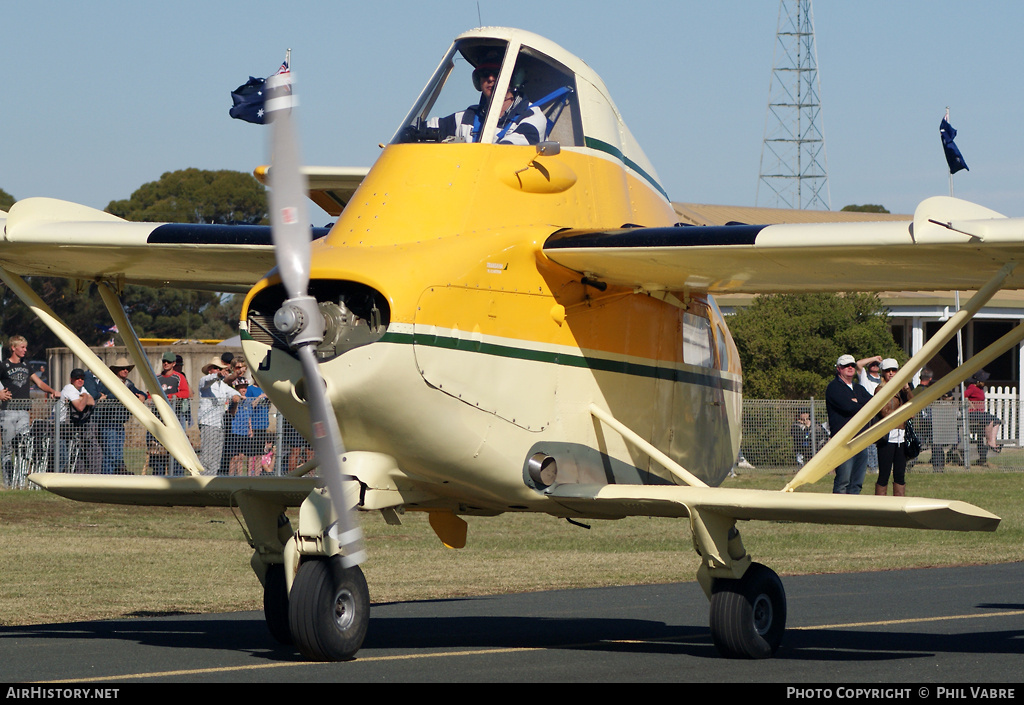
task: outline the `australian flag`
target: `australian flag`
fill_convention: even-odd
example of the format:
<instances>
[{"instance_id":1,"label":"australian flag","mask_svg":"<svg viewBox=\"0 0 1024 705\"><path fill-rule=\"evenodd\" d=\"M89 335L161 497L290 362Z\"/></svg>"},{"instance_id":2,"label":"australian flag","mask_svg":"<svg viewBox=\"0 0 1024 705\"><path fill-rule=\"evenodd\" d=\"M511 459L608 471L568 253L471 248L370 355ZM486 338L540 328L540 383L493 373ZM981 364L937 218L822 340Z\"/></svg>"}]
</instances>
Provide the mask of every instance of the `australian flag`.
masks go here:
<instances>
[{"instance_id":1,"label":"australian flag","mask_svg":"<svg viewBox=\"0 0 1024 705\"><path fill-rule=\"evenodd\" d=\"M228 114L233 118L244 120L256 124L267 124L265 105L267 97L265 87L266 79L250 76L248 81L231 92L233 105ZM281 74L290 72L287 58L282 64L277 73Z\"/></svg>"},{"instance_id":2,"label":"australian flag","mask_svg":"<svg viewBox=\"0 0 1024 705\"><path fill-rule=\"evenodd\" d=\"M940 134L950 174L954 174L960 170L969 170L960 151L953 141L958 132L948 123L948 112L947 116L943 118L940 124Z\"/></svg>"},{"instance_id":3,"label":"australian flag","mask_svg":"<svg viewBox=\"0 0 1024 705\"><path fill-rule=\"evenodd\" d=\"M229 111L230 117L258 124L266 124L266 119L264 85L266 80L262 78L250 77L248 81L231 92L233 104Z\"/></svg>"}]
</instances>

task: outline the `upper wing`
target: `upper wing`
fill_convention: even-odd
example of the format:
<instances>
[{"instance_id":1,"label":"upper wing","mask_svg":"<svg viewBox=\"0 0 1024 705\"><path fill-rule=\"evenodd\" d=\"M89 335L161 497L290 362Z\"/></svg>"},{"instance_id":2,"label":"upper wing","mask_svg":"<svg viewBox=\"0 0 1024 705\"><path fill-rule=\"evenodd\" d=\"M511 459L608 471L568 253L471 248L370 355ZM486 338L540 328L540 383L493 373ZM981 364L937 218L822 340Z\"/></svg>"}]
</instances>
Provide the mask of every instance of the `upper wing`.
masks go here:
<instances>
[{"instance_id":1,"label":"upper wing","mask_svg":"<svg viewBox=\"0 0 1024 705\"><path fill-rule=\"evenodd\" d=\"M598 232L563 231L552 236L545 244L543 253L555 262L608 283L658 290L693 290L714 293L789 293L831 291L938 290L979 288L1006 264L1024 259L1024 218L1008 218L978 205L947 197L933 197L920 203L912 221L894 222L635 228ZM1005 283L1004 288L1024 288L1024 270L1014 272Z\"/></svg>"},{"instance_id":2,"label":"upper wing","mask_svg":"<svg viewBox=\"0 0 1024 705\"><path fill-rule=\"evenodd\" d=\"M302 167L302 172L306 177L308 182L309 196L313 201L330 215L338 217L370 169L359 167L312 167ZM253 173L261 183L268 184L270 166L260 166Z\"/></svg>"},{"instance_id":3,"label":"upper wing","mask_svg":"<svg viewBox=\"0 0 1024 705\"><path fill-rule=\"evenodd\" d=\"M0 242L0 266L16 274L66 277L90 280L101 278L158 287L167 286L214 290L223 292L244 291L275 265L269 226L173 224L130 222L104 212L68 202L45 198L29 198L16 203L9 212ZM313 238L325 236L327 229L316 228Z\"/></svg>"}]
</instances>

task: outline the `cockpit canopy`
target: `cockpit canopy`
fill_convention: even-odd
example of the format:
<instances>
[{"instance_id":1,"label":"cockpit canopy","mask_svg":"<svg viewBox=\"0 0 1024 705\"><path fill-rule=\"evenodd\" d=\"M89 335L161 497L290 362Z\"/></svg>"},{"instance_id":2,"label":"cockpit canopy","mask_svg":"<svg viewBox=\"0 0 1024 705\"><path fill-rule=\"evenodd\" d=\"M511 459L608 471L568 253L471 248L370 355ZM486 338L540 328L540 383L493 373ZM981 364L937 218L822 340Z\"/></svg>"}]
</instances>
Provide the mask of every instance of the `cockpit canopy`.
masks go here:
<instances>
[{"instance_id":1,"label":"cockpit canopy","mask_svg":"<svg viewBox=\"0 0 1024 705\"><path fill-rule=\"evenodd\" d=\"M454 42L393 138L392 143L410 142L532 144L547 140L555 140L566 146L584 144L575 73L545 53L524 44L487 36L462 36Z\"/></svg>"}]
</instances>

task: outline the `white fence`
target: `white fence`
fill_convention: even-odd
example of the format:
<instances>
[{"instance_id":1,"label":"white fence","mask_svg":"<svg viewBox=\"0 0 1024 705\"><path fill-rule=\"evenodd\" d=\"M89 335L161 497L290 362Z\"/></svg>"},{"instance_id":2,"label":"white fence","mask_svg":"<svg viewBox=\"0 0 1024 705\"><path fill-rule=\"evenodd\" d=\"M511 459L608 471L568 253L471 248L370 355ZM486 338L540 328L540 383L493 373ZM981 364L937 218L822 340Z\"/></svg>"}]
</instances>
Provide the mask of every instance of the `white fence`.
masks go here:
<instances>
[{"instance_id":1,"label":"white fence","mask_svg":"<svg viewBox=\"0 0 1024 705\"><path fill-rule=\"evenodd\" d=\"M1005 443L1020 446L1020 439L1024 437L1023 418L1021 417L1018 390L1014 387L991 387L986 390L986 411L1003 420L996 436Z\"/></svg>"}]
</instances>

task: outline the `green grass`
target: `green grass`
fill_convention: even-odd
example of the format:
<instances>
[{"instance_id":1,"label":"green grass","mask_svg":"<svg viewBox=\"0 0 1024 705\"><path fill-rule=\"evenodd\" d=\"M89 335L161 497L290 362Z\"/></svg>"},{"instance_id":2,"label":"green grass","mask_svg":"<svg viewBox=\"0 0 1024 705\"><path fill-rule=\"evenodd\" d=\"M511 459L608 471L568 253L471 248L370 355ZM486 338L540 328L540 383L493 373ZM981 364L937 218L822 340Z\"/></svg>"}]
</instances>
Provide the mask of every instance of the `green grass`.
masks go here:
<instances>
[{"instance_id":1,"label":"green grass","mask_svg":"<svg viewBox=\"0 0 1024 705\"><path fill-rule=\"evenodd\" d=\"M76 503L39 491L0 491L0 511L4 540L0 555L0 625L47 623L143 615L262 609L262 589L249 567L250 552L234 515L225 509L132 507ZM458 551L443 548L420 513L406 513L401 527L388 526L377 514L362 515L370 557L363 566L375 602L426 599L589 586L693 581L698 564L687 521L638 517L615 521L593 521L589 530L543 515L508 514L492 518L469 518L468 546ZM992 511L1004 519L994 533L943 532L744 521L738 526L751 556L783 575L1024 561L1024 473L955 473L908 475L908 494L963 500ZM729 480L727 486L778 491L788 478L758 473ZM829 479L800 490L829 492Z\"/></svg>"}]
</instances>

